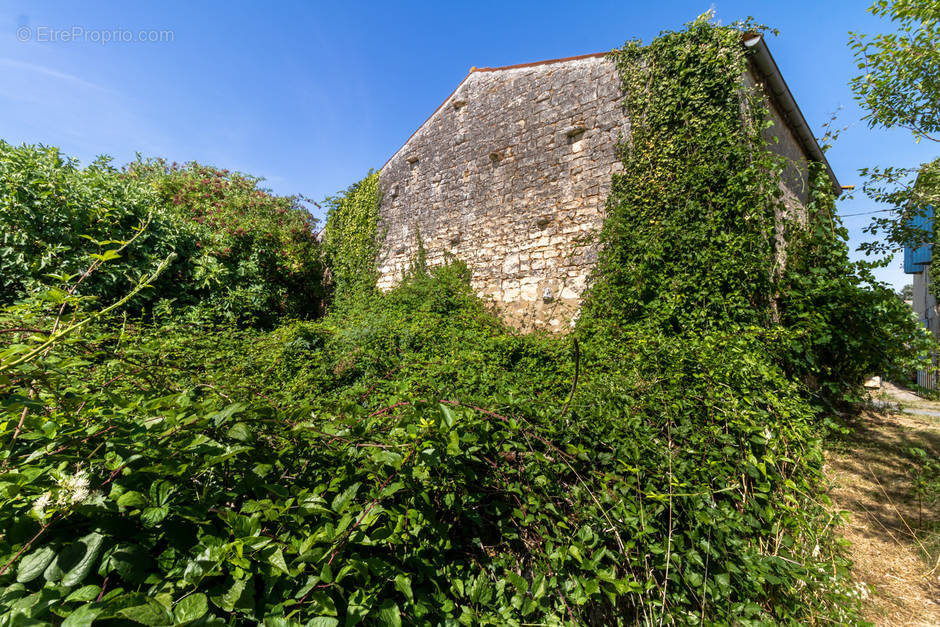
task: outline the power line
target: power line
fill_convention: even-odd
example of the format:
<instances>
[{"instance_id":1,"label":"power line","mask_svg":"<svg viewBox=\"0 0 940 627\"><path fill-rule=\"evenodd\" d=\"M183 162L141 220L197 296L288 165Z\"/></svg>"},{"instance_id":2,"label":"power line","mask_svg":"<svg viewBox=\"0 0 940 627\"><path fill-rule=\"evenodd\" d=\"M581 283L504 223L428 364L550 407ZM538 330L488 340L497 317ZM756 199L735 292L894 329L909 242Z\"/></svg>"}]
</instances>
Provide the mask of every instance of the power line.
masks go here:
<instances>
[{"instance_id":1,"label":"power line","mask_svg":"<svg viewBox=\"0 0 940 627\"><path fill-rule=\"evenodd\" d=\"M846 214L841 214L840 217L844 218L858 216L875 214L876 213L889 212L896 211L893 209L884 209L880 210L875 210L863 212L854 213Z\"/></svg>"}]
</instances>

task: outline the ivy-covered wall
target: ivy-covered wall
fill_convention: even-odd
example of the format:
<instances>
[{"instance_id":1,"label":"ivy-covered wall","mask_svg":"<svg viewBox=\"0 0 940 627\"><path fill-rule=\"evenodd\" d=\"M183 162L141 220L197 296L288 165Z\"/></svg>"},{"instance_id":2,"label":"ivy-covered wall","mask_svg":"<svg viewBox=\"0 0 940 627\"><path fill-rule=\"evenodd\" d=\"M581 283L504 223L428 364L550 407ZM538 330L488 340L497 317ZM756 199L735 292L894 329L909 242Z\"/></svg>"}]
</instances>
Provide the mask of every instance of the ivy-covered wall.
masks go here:
<instances>
[{"instance_id":1,"label":"ivy-covered wall","mask_svg":"<svg viewBox=\"0 0 940 627\"><path fill-rule=\"evenodd\" d=\"M626 77L612 55L602 54L527 65L473 71L381 170L380 181L384 194L379 210L378 287L386 290L399 282L416 254L419 235L426 250L428 265L437 266L454 256L467 264L475 292L493 302L505 320L521 328L565 329L581 306L582 296L598 259L598 234L605 218L612 176L624 172L620 144L631 136L630 115L624 105ZM766 131L771 150L788 158L792 164L779 176L787 218L799 217L809 192L806 151L786 122L786 114L769 102ZM745 61L743 41L734 81L746 89L760 85L764 77ZM636 100L646 99L656 86L641 83L634 85Z\"/></svg>"}]
</instances>

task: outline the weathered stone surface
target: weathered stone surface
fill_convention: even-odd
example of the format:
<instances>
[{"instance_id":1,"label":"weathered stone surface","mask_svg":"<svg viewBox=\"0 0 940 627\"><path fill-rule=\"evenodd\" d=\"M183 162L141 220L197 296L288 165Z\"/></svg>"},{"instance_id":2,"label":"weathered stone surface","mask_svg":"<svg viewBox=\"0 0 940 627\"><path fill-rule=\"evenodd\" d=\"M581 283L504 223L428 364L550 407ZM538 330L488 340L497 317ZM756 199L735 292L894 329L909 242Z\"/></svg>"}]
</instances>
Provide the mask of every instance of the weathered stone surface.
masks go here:
<instances>
[{"instance_id":1,"label":"weathered stone surface","mask_svg":"<svg viewBox=\"0 0 940 627\"><path fill-rule=\"evenodd\" d=\"M466 262L472 273L472 286L481 296L491 299L504 318L522 328L565 329L578 309L598 252L596 243L613 174L622 168L617 146L631 132L622 104L623 93L615 64L600 54L583 58L493 70L473 71L381 170L379 179L384 194L380 210L379 288L388 289L398 283L414 257L420 235L431 267L454 257ZM806 198L806 157L796 139L773 108L774 127L769 131L780 138L773 147L796 162L781 182L787 206L798 214ZM757 84L750 74L743 81L748 86Z\"/></svg>"}]
</instances>

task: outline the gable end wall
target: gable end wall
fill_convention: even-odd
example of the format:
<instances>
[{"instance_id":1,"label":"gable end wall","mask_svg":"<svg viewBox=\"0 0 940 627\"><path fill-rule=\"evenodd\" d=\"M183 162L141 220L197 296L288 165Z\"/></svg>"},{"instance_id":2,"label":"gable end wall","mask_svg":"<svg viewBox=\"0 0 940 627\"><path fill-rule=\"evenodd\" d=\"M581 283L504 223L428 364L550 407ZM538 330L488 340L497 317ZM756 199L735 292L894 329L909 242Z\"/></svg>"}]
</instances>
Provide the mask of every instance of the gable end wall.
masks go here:
<instances>
[{"instance_id":1,"label":"gable end wall","mask_svg":"<svg viewBox=\"0 0 940 627\"><path fill-rule=\"evenodd\" d=\"M478 294L493 301L503 318L520 328L564 329L576 313L597 257L597 234L602 226L612 174L623 169L616 146L631 130L622 105L621 83L615 64L601 56L494 71L474 71L381 170L379 289L388 290L400 281L416 252L419 235L431 267L454 257L466 262L472 274L471 285ZM772 148L798 161L798 170L805 171L805 156L796 139L772 108L773 132L780 140ZM805 200L805 178L795 169L782 182L787 206L797 212ZM743 83L756 84L750 74Z\"/></svg>"}]
</instances>

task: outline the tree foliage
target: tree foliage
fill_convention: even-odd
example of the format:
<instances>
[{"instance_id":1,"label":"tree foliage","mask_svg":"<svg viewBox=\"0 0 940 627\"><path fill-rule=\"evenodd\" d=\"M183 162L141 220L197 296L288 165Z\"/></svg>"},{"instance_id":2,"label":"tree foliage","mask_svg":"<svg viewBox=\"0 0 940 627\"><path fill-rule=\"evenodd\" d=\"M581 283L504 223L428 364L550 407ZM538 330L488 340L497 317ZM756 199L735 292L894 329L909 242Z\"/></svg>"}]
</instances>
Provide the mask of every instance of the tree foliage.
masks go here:
<instances>
[{"instance_id":1,"label":"tree foliage","mask_svg":"<svg viewBox=\"0 0 940 627\"><path fill-rule=\"evenodd\" d=\"M868 10L874 16L889 19L896 30L871 36L851 32L850 44L862 74L852 79L851 86L858 100L868 112L864 118L871 127L880 126L890 128L897 126L909 130L918 141L924 139L940 142L940 30L940 3L936 0L878 0Z\"/></svg>"},{"instance_id":2,"label":"tree foliage","mask_svg":"<svg viewBox=\"0 0 940 627\"><path fill-rule=\"evenodd\" d=\"M158 283L132 303L132 312L161 306L189 316L248 323L269 324L277 315L312 316L319 307L321 288L320 252L314 238L314 220L295 198L275 196L259 187L259 179L193 163L181 167L158 161L136 161L121 171L103 157L84 168L51 147L14 146L0 141L0 228L4 234L0 249L0 303L9 304L29 294L63 282L75 285L76 293L110 302L122 297L153 264L175 251L175 261ZM122 259L120 264L107 264L83 279L91 254ZM140 236L133 246L118 250L134 230L143 228Z\"/></svg>"},{"instance_id":3,"label":"tree foliage","mask_svg":"<svg viewBox=\"0 0 940 627\"><path fill-rule=\"evenodd\" d=\"M916 140L940 141L940 9L940 3L935 0L878 0L868 9L874 16L889 19L896 31L872 35L851 33L849 44L863 73L853 78L850 84L857 99L868 113L863 117L871 127L902 128L911 132ZM877 238L859 247L867 254L886 255L917 242L933 241L934 235L913 226L929 205L937 205L940 200L940 159L916 167L878 166L862 169L860 173L866 180L863 191L871 198L890 207L886 214L874 217L864 231Z\"/></svg>"}]
</instances>

